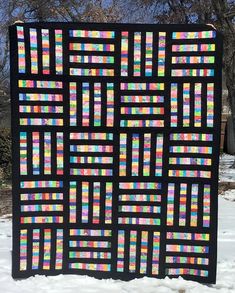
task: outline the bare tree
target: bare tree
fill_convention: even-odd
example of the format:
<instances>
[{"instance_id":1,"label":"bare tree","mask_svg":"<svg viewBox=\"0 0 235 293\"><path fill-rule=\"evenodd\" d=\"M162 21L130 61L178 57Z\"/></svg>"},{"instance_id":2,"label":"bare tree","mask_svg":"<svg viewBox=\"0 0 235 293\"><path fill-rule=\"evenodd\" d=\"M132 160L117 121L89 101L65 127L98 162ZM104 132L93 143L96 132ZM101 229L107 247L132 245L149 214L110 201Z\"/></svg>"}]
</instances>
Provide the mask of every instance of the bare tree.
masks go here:
<instances>
[{"instance_id":1,"label":"bare tree","mask_svg":"<svg viewBox=\"0 0 235 293\"><path fill-rule=\"evenodd\" d=\"M234 134L235 134L235 25L233 21L235 17L235 6L229 6L227 1L222 0L212 0L214 11L217 18L217 22L216 25L223 34L224 38L224 54L223 63L226 79L226 85L228 89L228 96L232 114ZM235 168L235 161L232 167Z\"/></svg>"},{"instance_id":2,"label":"bare tree","mask_svg":"<svg viewBox=\"0 0 235 293\"><path fill-rule=\"evenodd\" d=\"M9 105L10 101L9 94L10 89L9 88L9 51L8 30L8 26L15 21L15 17L12 12L16 9L16 1L9 1L6 3L5 1L0 3L0 12L1 10L0 17L0 114L0 119L2 119L4 115L9 117L9 109L10 109Z\"/></svg>"}]
</instances>

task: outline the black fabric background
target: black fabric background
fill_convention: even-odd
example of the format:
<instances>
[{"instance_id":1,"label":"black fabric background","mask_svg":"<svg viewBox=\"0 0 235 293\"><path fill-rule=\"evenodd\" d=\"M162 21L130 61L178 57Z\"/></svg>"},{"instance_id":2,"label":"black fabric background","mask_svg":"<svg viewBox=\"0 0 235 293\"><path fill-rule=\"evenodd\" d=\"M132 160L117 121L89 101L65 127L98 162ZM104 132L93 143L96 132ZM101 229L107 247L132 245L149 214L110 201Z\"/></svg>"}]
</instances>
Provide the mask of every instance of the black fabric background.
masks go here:
<instances>
[{"instance_id":1,"label":"black fabric background","mask_svg":"<svg viewBox=\"0 0 235 293\"><path fill-rule=\"evenodd\" d=\"M23 74L18 74L18 61L16 25L10 26L10 47L12 118L12 157L13 167L12 171L13 187L13 242L12 265L12 277L17 278L24 278L36 274L55 275L59 273L68 274L72 273L89 275L99 278L110 278L126 280L144 276L137 273L129 273L127 269L123 274L115 271L117 249L116 247L117 229L124 229L156 231L161 231L160 254L160 265L159 278L165 277L165 259L166 231L210 233L210 239L209 266L192 266L209 270L208 278L189 276L182 276L186 279L209 283L214 283L216 279L217 235L217 209L219 147L220 139L221 93L222 47L222 39L218 31L216 39L199 39L185 40L185 43L209 43L214 40L216 44L215 61L215 77L171 77L171 44L179 42L170 38L172 31L190 31L213 30L211 26L201 25L179 25L125 24L79 23L26 23L28 24L17 24L27 29L31 27L36 28L63 29L63 65L64 71L63 75L33 75L29 73ZM68 224L68 193L70 180L101 181L107 181L106 177L81 178L69 175L69 131L92 131L109 131L114 133L114 155L113 178L107 180L112 180L114 185L113 196L113 225L106 225L105 229L112 229L113 233L112 242L112 269L111 273L105 272L74 270L68 270L68 240L69 228L75 228L77 224ZM114 41L116 50L120 52L120 32L124 30L139 32L156 31L166 31L167 35L165 77L120 77L120 55L116 54L115 71L115 77L78 77L69 75L69 52L68 48L69 38L68 29L106 30L114 30L117 36ZM191 127L177 127L174 132L187 132L212 133L214 137L213 142L208 142L204 144L213 147L212 160L212 176L209 180L201 178L168 178L169 133L173 132L170 127L170 82L179 82L215 82L214 103L214 127L210 129L204 126L198 129ZM126 225L117 225L117 209L118 181L162 182L162 195L167 195L167 182L184 183L211 183L211 225L209 229L202 228L166 227L165 223L166 215L166 204L167 196L162 196L161 226L155 227L151 226L145 227L138 225L134 226ZM105 81L114 82L115 94L115 102L114 127L110 129L99 127L69 127L69 109L68 82L81 81L94 82ZM19 126L18 79L52 80L63 81L64 85L62 92L64 96L64 116L64 123L64 127L52 126L43 127L39 126ZM120 103L120 97L119 82L165 82L164 101L165 113L164 117L165 123L165 128L142 128L134 129L120 128L118 123ZM121 131L137 133L164 133L164 143L163 172L162 177L131 177L119 178L118 173L119 162L118 157L119 146L118 135ZM64 131L64 175L22 176L19 173L19 131ZM20 224L20 180L49 180L64 180L64 213L64 224ZM53 270L19 271L19 230L23 228L28 229L29 236L33 228L56 228L64 228L64 246L63 269L59 271ZM82 228L103 229L102 225L81 224ZM182 141L181 145L188 145L188 141ZM130 56L133 52L133 47L129 47ZM31 57L27 56L26 61L28 65ZM205 115L206 108L202 108L202 115ZM37 92L32 89L27 89L27 92ZM193 166L187 166L187 169L193 169ZM35 112L29 117L36 117ZM93 68L92 64L86 64L87 66ZM151 271L147 270L147 274L149 277ZM50 46L54 46L54 42L50 42ZM137 260L141 256L138 251ZM145 117L139 114L140 119ZM184 69L189 65L184 64ZM185 244L183 240L178 242ZM200 246L200 240L196 243ZM30 257L27 264L30 264ZM203 68L207 67L203 63ZM39 64L39 73L41 69Z\"/></svg>"}]
</instances>

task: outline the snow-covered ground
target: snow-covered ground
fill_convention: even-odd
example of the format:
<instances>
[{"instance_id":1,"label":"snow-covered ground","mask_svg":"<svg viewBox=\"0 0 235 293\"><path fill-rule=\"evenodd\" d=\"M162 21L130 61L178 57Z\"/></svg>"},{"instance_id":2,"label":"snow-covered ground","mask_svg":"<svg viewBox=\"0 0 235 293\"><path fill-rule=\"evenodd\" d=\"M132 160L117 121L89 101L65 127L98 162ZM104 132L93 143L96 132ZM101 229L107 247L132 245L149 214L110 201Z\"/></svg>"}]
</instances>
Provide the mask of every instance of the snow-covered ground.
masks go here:
<instances>
[{"instance_id":1,"label":"snow-covered ground","mask_svg":"<svg viewBox=\"0 0 235 293\"><path fill-rule=\"evenodd\" d=\"M230 168L234 161L235 157L235 156L227 154L223 154L220 156L219 173L219 181L222 182L234 182L235 184L235 170L234 168Z\"/></svg>"},{"instance_id":2,"label":"snow-covered ground","mask_svg":"<svg viewBox=\"0 0 235 293\"><path fill-rule=\"evenodd\" d=\"M150 278L136 279L128 282L109 280L99 280L89 277L73 275L61 275L53 277L38 276L19 281L15 281L11 277L11 220L6 218L0 218L0 292L9 293L58 293L63 292L67 293L71 292L86 293L126 293L130 292L145 293L152 293L189 292L195 293L220 292L224 293L231 292L235 292L235 202L225 199L220 196L219 201L219 223L218 246L218 261L217 284L209 286L190 281L186 281L181 278L173 279L166 278L162 280ZM230 193L227 191L227 198L230 198Z\"/></svg>"},{"instance_id":3,"label":"snow-covered ground","mask_svg":"<svg viewBox=\"0 0 235 293\"><path fill-rule=\"evenodd\" d=\"M226 191L222 194L222 197L226 199L231 201L235 201L235 189L231 189Z\"/></svg>"}]
</instances>

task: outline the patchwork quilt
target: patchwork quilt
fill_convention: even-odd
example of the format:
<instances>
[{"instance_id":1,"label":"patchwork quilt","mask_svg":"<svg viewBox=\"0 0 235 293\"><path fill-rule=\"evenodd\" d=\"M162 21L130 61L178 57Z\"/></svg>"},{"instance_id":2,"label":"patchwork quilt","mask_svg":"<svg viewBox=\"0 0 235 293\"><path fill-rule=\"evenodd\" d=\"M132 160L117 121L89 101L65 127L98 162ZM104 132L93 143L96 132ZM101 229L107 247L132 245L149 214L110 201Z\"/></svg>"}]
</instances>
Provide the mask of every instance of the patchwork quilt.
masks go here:
<instances>
[{"instance_id":1,"label":"patchwork quilt","mask_svg":"<svg viewBox=\"0 0 235 293\"><path fill-rule=\"evenodd\" d=\"M216 280L218 166L220 132L222 47L221 36L212 27L204 25L161 25L82 23L19 23L10 27L13 164L13 237L12 274L14 278L23 278L38 274L50 275L63 274L84 274L100 278L110 278L126 280L146 276L159 278L181 276L187 279L210 283Z\"/></svg>"}]
</instances>

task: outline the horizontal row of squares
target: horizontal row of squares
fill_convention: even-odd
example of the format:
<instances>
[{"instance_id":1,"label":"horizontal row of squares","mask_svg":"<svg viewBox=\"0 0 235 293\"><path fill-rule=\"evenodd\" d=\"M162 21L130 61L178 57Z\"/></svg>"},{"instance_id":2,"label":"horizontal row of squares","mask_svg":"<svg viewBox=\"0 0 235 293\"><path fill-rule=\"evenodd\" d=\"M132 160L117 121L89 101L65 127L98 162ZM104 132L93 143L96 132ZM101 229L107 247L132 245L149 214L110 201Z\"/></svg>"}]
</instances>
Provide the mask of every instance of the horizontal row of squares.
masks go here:
<instances>
[{"instance_id":1,"label":"horizontal row of squares","mask_svg":"<svg viewBox=\"0 0 235 293\"><path fill-rule=\"evenodd\" d=\"M117 90L114 83L98 82L69 82L69 126L96 127L113 127L117 122L120 127L164 127L166 123L164 116L166 110L164 100L169 100L165 98L164 83L120 83L121 94L119 98L115 91ZM173 127L213 127L214 119L214 83L171 83L170 102L170 126ZM63 126L64 124L63 114L65 114L63 103L63 95L58 92L53 94L33 93L19 93L19 101L20 125ZM63 84L59 82L19 80L19 88L62 88ZM115 121L117 116L119 121Z\"/></svg>"},{"instance_id":2,"label":"horizontal row of squares","mask_svg":"<svg viewBox=\"0 0 235 293\"><path fill-rule=\"evenodd\" d=\"M166 199L167 204L166 221L166 226L193 227L202 227L206 228L210 227L211 219L211 186L208 184L203 184L195 183L191 184L183 183L169 183L168 186L167 194L163 194L160 183L152 182L120 182L118 191L114 191L114 186L112 182L86 181L69 181L69 202L68 206L70 223L93 224L112 224L116 220L118 224L133 225L161 225L162 205L162 199ZM46 184L41 181L26 181L21 183L20 205L21 217L21 223L25 224L38 223L36 224L53 223L64 223L64 196L63 192L49 192L51 193L33 191L32 189L49 187L54 188L63 187L62 182L60 186L50 181ZM30 192L24 192L24 188L30 189ZM55 203L50 202L55 201Z\"/></svg>"},{"instance_id":3,"label":"horizontal row of squares","mask_svg":"<svg viewBox=\"0 0 235 293\"><path fill-rule=\"evenodd\" d=\"M197 268L202 265L204 267L209 265L209 234L204 233L174 232L166 232L166 245L162 248L161 239L161 233L157 231L118 230L116 235L112 230L90 229L79 228L69 229L69 237L65 238L63 229L39 228L35 229L20 229L20 271L27 271L28 269L37 270L41 269L47 271L52 269L61 270L65 265L72 269L79 269L105 271L111 271L111 266L115 267L116 272L125 272L145 274L150 270L150 275L158 275L160 271L160 250L164 249L166 254L165 259L166 264L165 267L169 274L176 275L178 270L177 266L184 265L186 271L189 270L189 266L195 265L195 268L190 267L190 272L206 276L208 272L203 275L203 270ZM67 241L69 245L68 256L65 257L64 250L64 245ZM114 243L113 239L115 236L117 243L115 248L117 255L114 263L115 254L113 248ZM178 244L181 239L185 239L185 244ZM190 245L186 242L190 240ZM194 256L189 255L194 254Z\"/></svg>"},{"instance_id":4,"label":"horizontal row of squares","mask_svg":"<svg viewBox=\"0 0 235 293\"><path fill-rule=\"evenodd\" d=\"M162 176L164 151L163 148L165 138L163 134L143 133L121 133L117 136L112 133L89 133L85 132L81 133L75 133L70 133L69 156L70 175L87 176L114 176L114 158L118 150L119 158L119 176ZM20 175L64 175L64 132L20 132ZM211 178L211 173L212 159L212 146L205 145L204 141L209 143L213 141L213 134L185 133L171 133L168 138L170 141L168 163L170 167L168 171L168 176L173 177L190 177ZM188 142L186 146L181 144L182 140ZM118 149L115 144L118 139ZM194 169L190 168L194 165Z\"/></svg>"},{"instance_id":5,"label":"horizontal row of squares","mask_svg":"<svg viewBox=\"0 0 235 293\"><path fill-rule=\"evenodd\" d=\"M90 182L84 181L80 182L74 181L70 181L69 190L69 223L113 224L113 206L114 194L112 182ZM119 188L124 194L121 193L119 197L120 201L120 205L118 208L118 222L124 224L133 224L160 225L160 217L161 207L156 205L155 209L151 207L151 202L159 203L161 197L159 194L151 195L146 195L143 191L140 196L130 195L132 201L136 201L136 204L129 205L127 202L126 192L130 188L140 193L139 189L147 190L152 194L161 189L161 184L153 182L124 182L119 184ZM21 224L30 224L35 223L39 224L52 223L64 223L64 212L63 192L57 192L48 193L38 192L33 192L27 193L22 191L20 196L21 202ZM63 187L63 182L41 181L26 181L21 183L21 189L43 188L47 187L54 188ZM145 205L138 206L138 203L141 199L146 201ZM57 204L45 203L49 201L55 200Z\"/></svg>"},{"instance_id":6,"label":"horizontal row of squares","mask_svg":"<svg viewBox=\"0 0 235 293\"><path fill-rule=\"evenodd\" d=\"M69 49L69 72L71 76L115 76L115 64L120 63L120 71L118 74L122 76L144 76L148 77L155 76L161 77L165 76L166 50L169 46L167 42L167 32L136 32L122 31L120 35L114 31L76 30L65 31L60 29L56 29L52 31L48 29L37 29L33 28L27 29L21 26L17 26L18 62L18 72L22 73L41 74L48 75L52 73L59 75L63 74L64 70L64 55ZM214 59L215 43L207 44L206 42L201 44L185 44L183 40L182 43L173 44L170 51L173 53L183 52L188 53L200 52L205 61L193 56L188 61L187 56L178 62L177 56L172 57L172 65L180 63L187 64L201 64L201 69L194 68L190 70L180 68L171 70L171 76L178 76L214 76L214 69L203 69L205 63L214 64ZM184 40L190 39L196 34L193 32L188 33L184 32L172 32L171 36L173 40L180 40L179 36L185 36ZM204 32L200 36L196 35L198 39L211 39L215 38L213 31ZM68 36L71 38L67 48L63 43L63 39ZM211 52L210 56L203 56L203 52ZM30 62L27 61L27 56L30 56ZM90 38L92 42L83 39ZM210 58L207 63L205 58ZM116 58L118 54L121 58ZM120 49L117 44L119 41ZM88 64L93 67L87 66Z\"/></svg>"}]
</instances>

